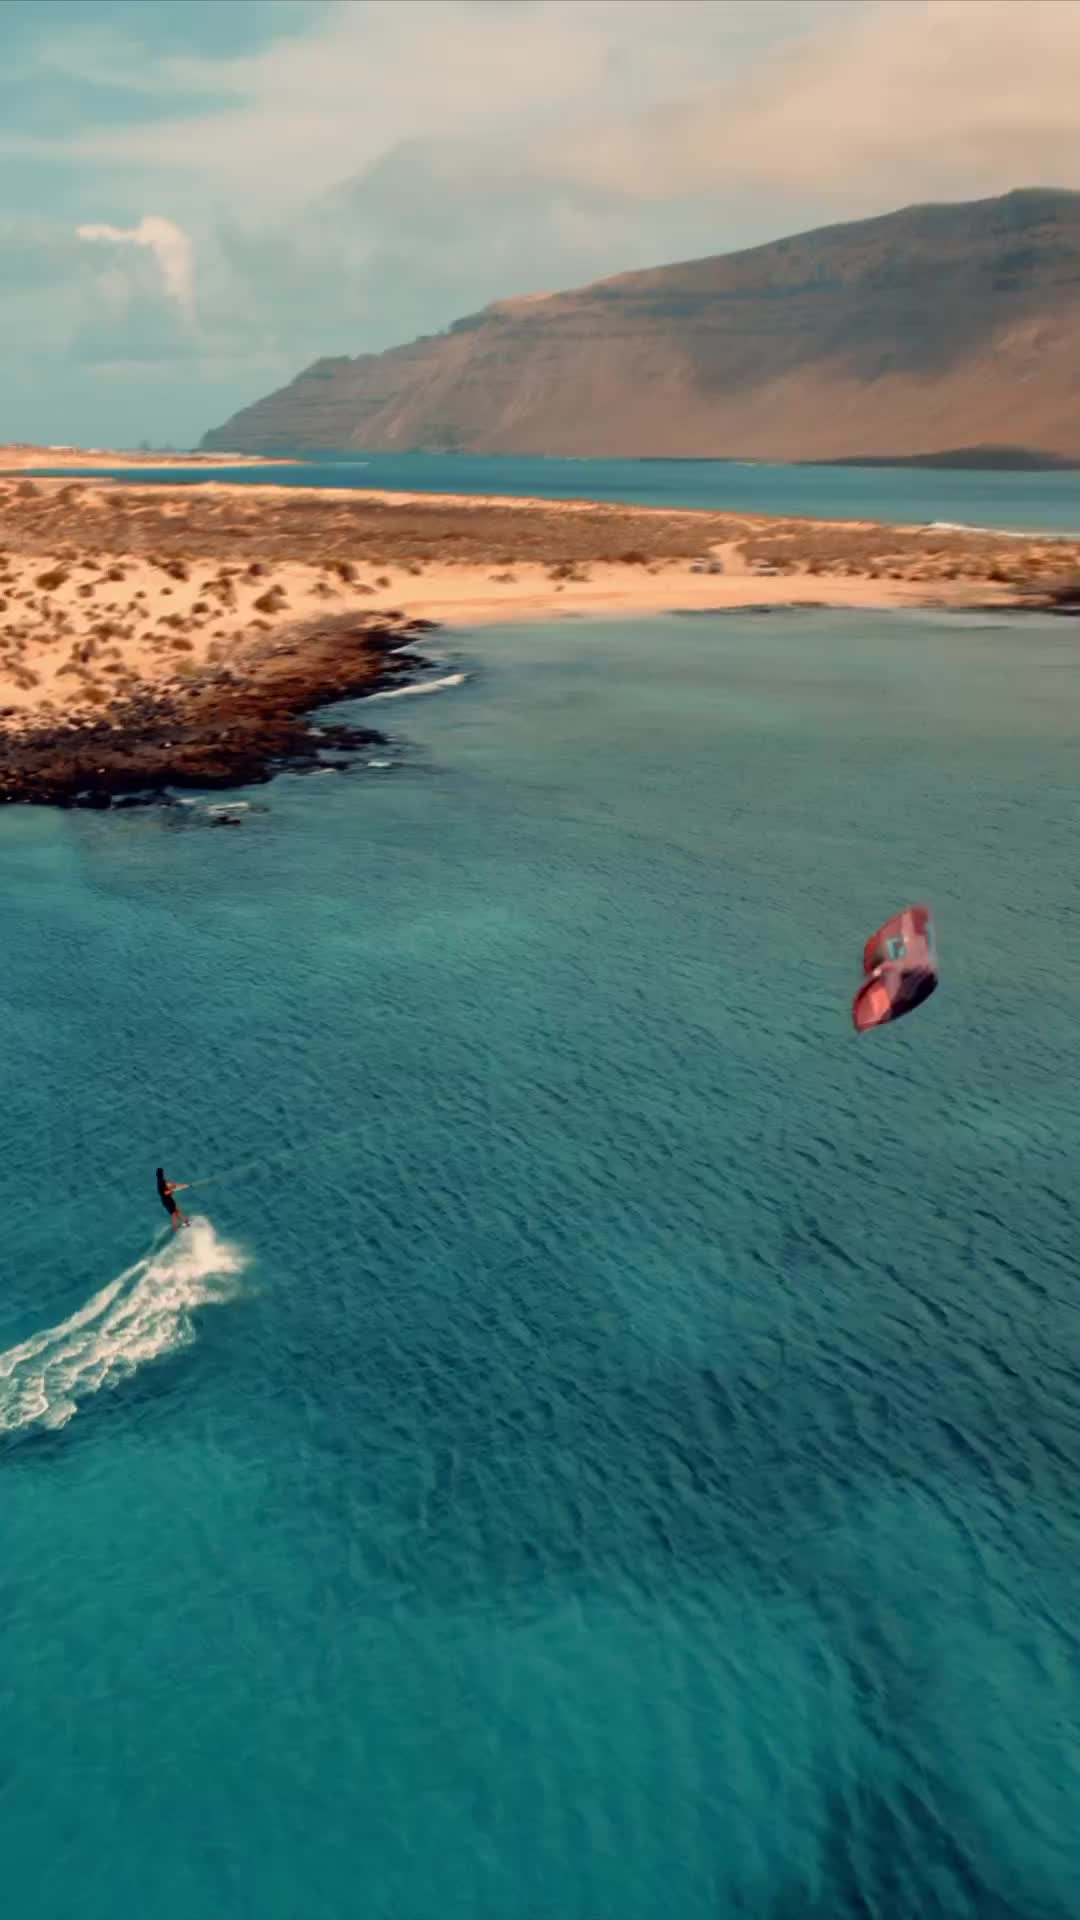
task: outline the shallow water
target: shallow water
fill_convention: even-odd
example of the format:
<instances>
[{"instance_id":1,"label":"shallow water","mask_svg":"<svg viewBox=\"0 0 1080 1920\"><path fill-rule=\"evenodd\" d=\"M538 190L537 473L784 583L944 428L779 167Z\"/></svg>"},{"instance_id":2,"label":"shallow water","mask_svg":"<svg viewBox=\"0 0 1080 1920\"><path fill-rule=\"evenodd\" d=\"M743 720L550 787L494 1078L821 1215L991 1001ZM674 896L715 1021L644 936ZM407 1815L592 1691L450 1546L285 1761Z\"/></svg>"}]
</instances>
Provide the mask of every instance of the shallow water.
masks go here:
<instances>
[{"instance_id":1,"label":"shallow water","mask_svg":"<svg viewBox=\"0 0 1080 1920\"><path fill-rule=\"evenodd\" d=\"M844 467L715 461L582 459L412 453L333 457L295 464L214 468L209 474L162 469L88 469L115 473L114 477L183 485L217 482L370 488L460 494L596 500L655 507L694 508L830 519L874 519L888 523L941 524L1021 531L1080 533L1080 473Z\"/></svg>"},{"instance_id":2,"label":"shallow water","mask_svg":"<svg viewBox=\"0 0 1080 1920\"><path fill-rule=\"evenodd\" d=\"M5 954L4 1286L0 1292L0 1827L7 1911L44 1920L249 1914L272 1920L769 1916L768 1920L1072 1915L1080 1872L1075 1196L1079 1127L1075 921L1077 654L1067 625L817 614L499 629L450 647L441 694L383 707L391 766L276 783L240 831L173 830L159 815L0 814ZM909 897L935 905L944 970L940 993L898 1027L856 1040L847 1013L863 936ZM165 1246L152 1181L156 1163L197 1187L191 1238Z\"/></svg>"}]
</instances>

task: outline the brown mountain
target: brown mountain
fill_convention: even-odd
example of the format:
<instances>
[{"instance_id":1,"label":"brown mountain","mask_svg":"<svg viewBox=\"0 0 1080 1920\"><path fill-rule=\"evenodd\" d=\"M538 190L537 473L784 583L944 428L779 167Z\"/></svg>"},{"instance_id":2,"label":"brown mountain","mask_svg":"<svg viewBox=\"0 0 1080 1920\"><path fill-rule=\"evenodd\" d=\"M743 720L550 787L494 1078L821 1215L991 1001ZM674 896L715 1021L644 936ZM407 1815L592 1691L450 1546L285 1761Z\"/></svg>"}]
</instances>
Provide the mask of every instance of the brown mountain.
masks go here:
<instances>
[{"instance_id":1,"label":"brown mountain","mask_svg":"<svg viewBox=\"0 0 1080 1920\"><path fill-rule=\"evenodd\" d=\"M376 355L323 360L205 436L203 447L247 452L416 448L618 456L744 457L787 460L936 455L955 449L1006 449L1069 459L1080 457L1080 193L1025 189L976 203L916 207L704 260L618 276L575 291L502 301L434 336Z\"/></svg>"}]
</instances>

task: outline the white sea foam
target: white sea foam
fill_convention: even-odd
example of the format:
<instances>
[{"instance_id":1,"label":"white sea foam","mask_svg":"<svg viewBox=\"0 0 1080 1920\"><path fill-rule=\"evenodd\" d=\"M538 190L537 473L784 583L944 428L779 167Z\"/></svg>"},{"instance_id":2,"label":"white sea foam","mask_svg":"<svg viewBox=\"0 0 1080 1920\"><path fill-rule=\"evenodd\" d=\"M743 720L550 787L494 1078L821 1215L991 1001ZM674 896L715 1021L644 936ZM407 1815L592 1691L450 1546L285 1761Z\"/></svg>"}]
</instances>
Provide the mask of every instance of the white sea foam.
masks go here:
<instances>
[{"instance_id":1,"label":"white sea foam","mask_svg":"<svg viewBox=\"0 0 1080 1920\"><path fill-rule=\"evenodd\" d=\"M1024 539L1065 537L1035 532L945 521L926 522L923 530L931 532L956 532L967 534L989 535L994 537Z\"/></svg>"},{"instance_id":2,"label":"white sea foam","mask_svg":"<svg viewBox=\"0 0 1080 1920\"><path fill-rule=\"evenodd\" d=\"M67 1320L0 1354L0 1435L35 1427L60 1428L71 1419L84 1399L129 1377L145 1363L189 1346L195 1338L192 1311L233 1298L246 1260L238 1248L220 1240L208 1218L196 1216L189 1227L161 1244L109 1283Z\"/></svg>"},{"instance_id":3,"label":"white sea foam","mask_svg":"<svg viewBox=\"0 0 1080 1920\"><path fill-rule=\"evenodd\" d=\"M374 694L371 698L378 700L387 700L433 693L464 684L469 676L463 672L457 672L427 681L387 690Z\"/></svg>"}]
</instances>

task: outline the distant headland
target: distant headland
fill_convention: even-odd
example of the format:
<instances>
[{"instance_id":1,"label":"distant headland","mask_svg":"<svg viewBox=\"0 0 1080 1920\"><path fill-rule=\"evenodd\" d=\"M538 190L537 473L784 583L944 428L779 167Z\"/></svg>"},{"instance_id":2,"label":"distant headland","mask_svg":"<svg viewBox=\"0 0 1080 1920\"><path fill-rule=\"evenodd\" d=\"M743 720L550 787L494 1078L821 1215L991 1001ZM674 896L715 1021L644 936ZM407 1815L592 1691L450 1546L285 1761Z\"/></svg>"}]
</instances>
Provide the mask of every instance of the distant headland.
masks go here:
<instances>
[{"instance_id":1,"label":"distant headland","mask_svg":"<svg viewBox=\"0 0 1080 1920\"><path fill-rule=\"evenodd\" d=\"M0 475L26 471L49 472L85 469L173 469L186 472L228 466L259 466L267 463L262 455L250 453L219 453L204 451L156 451L144 448L119 450L16 442L0 444ZM292 464L286 457L274 464Z\"/></svg>"},{"instance_id":2,"label":"distant headland","mask_svg":"<svg viewBox=\"0 0 1080 1920\"><path fill-rule=\"evenodd\" d=\"M1026 188L974 203L918 206L796 236L735 253L630 273L570 291L498 302L439 333L384 352L322 359L203 437L203 449L246 453L411 450L615 457L737 458L769 461L1048 467L1080 464L1080 389L1075 378L1080 312L1080 193Z\"/></svg>"}]
</instances>

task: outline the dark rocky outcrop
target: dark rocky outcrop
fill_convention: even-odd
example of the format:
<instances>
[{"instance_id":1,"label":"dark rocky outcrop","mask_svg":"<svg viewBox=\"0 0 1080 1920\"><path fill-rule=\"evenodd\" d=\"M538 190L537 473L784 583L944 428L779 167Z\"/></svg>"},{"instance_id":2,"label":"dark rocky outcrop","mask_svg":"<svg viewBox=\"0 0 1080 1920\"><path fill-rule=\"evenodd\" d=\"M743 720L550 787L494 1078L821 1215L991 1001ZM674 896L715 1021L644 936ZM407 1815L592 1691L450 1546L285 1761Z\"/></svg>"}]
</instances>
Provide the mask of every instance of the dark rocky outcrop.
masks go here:
<instances>
[{"instance_id":1,"label":"dark rocky outcrop","mask_svg":"<svg viewBox=\"0 0 1080 1920\"><path fill-rule=\"evenodd\" d=\"M426 663L403 645L431 623L398 623L343 616L303 629L249 660L242 673L209 671L159 694L143 694L114 704L104 718L0 735L0 804L16 802L103 808L120 799L134 805L158 800L173 790L213 790L265 782L281 771L336 764L359 748L382 742L383 736L373 728L322 719L316 728L307 717L319 706L401 684Z\"/></svg>"}]
</instances>

